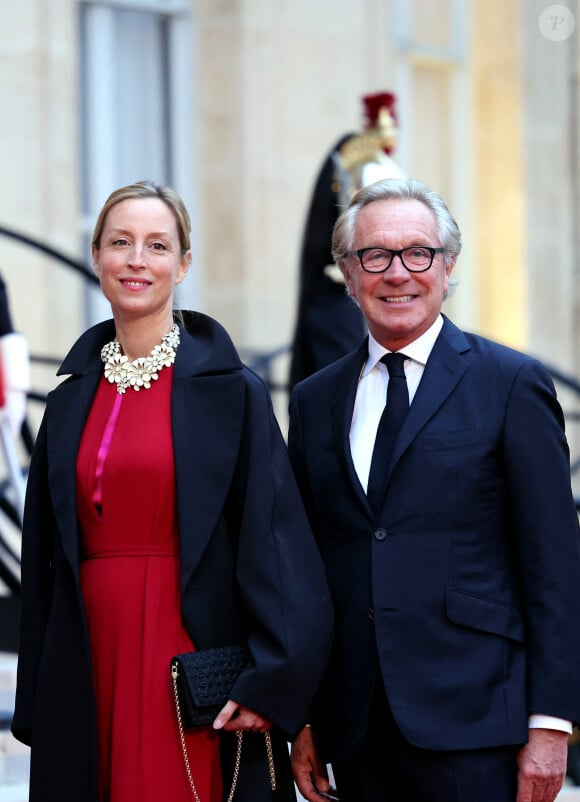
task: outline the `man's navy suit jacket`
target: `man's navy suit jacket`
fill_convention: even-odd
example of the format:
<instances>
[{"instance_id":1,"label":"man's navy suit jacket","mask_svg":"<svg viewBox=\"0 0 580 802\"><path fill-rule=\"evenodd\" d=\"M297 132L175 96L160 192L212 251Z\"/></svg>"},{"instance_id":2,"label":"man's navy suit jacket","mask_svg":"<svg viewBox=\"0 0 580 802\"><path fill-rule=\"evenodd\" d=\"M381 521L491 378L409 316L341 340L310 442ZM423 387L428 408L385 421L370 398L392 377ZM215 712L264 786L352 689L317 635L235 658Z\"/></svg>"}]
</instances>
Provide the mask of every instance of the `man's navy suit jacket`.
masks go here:
<instances>
[{"instance_id":1,"label":"man's navy suit jacket","mask_svg":"<svg viewBox=\"0 0 580 802\"><path fill-rule=\"evenodd\" d=\"M526 742L528 715L535 713L580 720L580 627L577 606L580 583L580 533L570 485L569 453L563 429L563 418L550 377L539 362L483 338L462 332L446 318L394 448L382 510L375 518L354 469L349 446L349 432L359 375L367 356L367 344L297 386L292 397L289 442L290 456L326 566L336 613L333 655L314 710L327 759L351 754L362 742L378 666L394 717L404 736L416 746L436 750L473 749Z\"/></svg>"}]
</instances>

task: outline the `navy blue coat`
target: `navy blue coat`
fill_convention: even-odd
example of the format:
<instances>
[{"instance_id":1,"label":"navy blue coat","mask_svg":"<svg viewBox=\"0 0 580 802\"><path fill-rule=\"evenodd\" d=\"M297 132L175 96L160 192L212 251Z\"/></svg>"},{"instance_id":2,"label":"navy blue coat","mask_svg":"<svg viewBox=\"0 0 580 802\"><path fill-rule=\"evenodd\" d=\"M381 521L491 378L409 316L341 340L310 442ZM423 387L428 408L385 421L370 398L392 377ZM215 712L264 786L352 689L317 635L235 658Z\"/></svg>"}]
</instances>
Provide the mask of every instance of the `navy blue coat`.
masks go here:
<instances>
[{"instance_id":1,"label":"navy blue coat","mask_svg":"<svg viewBox=\"0 0 580 802\"><path fill-rule=\"evenodd\" d=\"M240 641L248 643L252 659L232 689L231 698L269 718L289 738L302 726L326 661L331 637L332 613L322 564L300 499L267 390L262 381L242 365L224 328L204 315L188 313L174 365L171 408L180 544L182 613L185 626L197 649ZM75 344L58 373L71 376L50 393L30 466L23 536L21 637L13 734L32 747L30 798L33 802L97 802L95 709L87 627L79 580L79 532L76 509L75 468L80 438L103 368L99 355L102 345L114 338L113 322L109 321L89 329ZM244 795L240 786L240 798L254 802L255 794Z\"/></svg>"},{"instance_id":2,"label":"navy blue coat","mask_svg":"<svg viewBox=\"0 0 580 802\"><path fill-rule=\"evenodd\" d=\"M576 721L580 719L580 619L576 607L580 585L580 540L577 515L570 487L570 465L561 412L550 377L536 360L480 337L464 333L445 319L392 455L383 507L378 517L373 516L351 460L349 433L358 379L367 355L367 344L297 386L291 404L289 452L324 561L335 608L334 652L317 701L317 721L326 758L346 756L361 744L378 667L394 716L405 738L417 746L434 750L473 749L526 742L528 714L546 714Z\"/></svg>"}]
</instances>

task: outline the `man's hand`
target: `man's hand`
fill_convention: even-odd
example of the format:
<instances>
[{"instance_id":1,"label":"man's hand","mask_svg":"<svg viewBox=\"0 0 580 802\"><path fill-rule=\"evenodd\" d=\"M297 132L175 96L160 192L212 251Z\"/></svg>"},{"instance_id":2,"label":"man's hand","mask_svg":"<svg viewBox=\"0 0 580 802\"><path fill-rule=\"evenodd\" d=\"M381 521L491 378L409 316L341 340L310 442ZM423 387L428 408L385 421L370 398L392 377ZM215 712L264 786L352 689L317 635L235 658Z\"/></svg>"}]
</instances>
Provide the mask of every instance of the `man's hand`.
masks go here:
<instances>
[{"instance_id":1,"label":"man's hand","mask_svg":"<svg viewBox=\"0 0 580 802\"><path fill-rule=\"evenodd\" d=\"M238 731L240 730L264 733L269 730L271 726L271 722L259 714L243 706L232 700L229 700L219 713L213 723L214 729L223 729L226 731Z\"/></svg>"},{"instance_id":2,"label":"man's hand","mask_svg":"<svg viewBox=\"0 0 580 802\"><path fill-rule=\"evenodd\" d=\"M562 787L566 771L568 734L562 731L539 728L530 728L529 733L529 741L521 750L518 755L518 790L516 802L553 802Z\"/></svg>"},{"instance_id":3,"label":"man's hand","mask_svg":"<svg viewBox=\"0 0 580 802\"><path fill-rule=\"evenodd\" d=\"M304 798L310 802L321 802L324 798L317 791L327 793L330 788L326 767L321 763L316 750L311 728L306 726L293 741L291 752L291 760L294 777L297 787Z\"/></svg>"}]
</instances>

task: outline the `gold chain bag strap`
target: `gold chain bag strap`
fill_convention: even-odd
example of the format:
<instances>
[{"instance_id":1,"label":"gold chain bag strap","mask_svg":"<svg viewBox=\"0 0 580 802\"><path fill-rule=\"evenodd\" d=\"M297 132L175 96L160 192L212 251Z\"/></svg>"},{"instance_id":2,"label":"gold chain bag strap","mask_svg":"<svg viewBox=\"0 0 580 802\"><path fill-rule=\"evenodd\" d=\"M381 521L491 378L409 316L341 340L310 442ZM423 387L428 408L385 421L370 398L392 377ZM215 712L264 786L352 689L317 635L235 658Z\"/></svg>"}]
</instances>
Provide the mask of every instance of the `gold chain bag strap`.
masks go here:
<instances>
[{"instance_id":1,"label":"gold chain bag strap","mask_svg":"<svg viewBox=\"0 0 580 802\"><path fill-rule=\"evenodd\" d=\"M181 745L186 771L195 802L201 802L193 778L185 741L184 728L211 724L228 699L231 688L248 661L248 652L243 646L234 645L185 653L175 656L171 661L171 672L177 719ZM232 783L227 802L232 802L236 789L241 762L243 731L236 731L237 742ZM265 740L271 789L276 790L275 768L270 733L265 732Z\"/></svg>"}]
</instances>

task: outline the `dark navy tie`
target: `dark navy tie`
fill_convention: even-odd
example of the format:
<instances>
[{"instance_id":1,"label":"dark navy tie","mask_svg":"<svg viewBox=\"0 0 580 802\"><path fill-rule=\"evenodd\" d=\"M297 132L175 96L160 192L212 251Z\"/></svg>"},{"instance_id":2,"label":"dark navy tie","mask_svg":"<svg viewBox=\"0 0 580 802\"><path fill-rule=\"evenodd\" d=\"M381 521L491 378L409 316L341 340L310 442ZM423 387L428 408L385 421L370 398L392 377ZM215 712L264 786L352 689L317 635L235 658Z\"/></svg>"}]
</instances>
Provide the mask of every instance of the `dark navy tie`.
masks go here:
<instances>
[{"instance_id":1,"label":"dark navy tie","mask_svg":"<svg viewBox=\"0 0 580 802\"><path fill-rule=\"evenodd\" d=\"M386 403L378 427L372 457L368 483L367 496L372 509L377 515L380 511L386 486L386 477L390 462L394 444L403 420L409 408L409 398L407 384L403 366L406 356L401 353L390 353L382 357L381 361L386 365L389 375Z\"/></svg>"}]
</instances>

